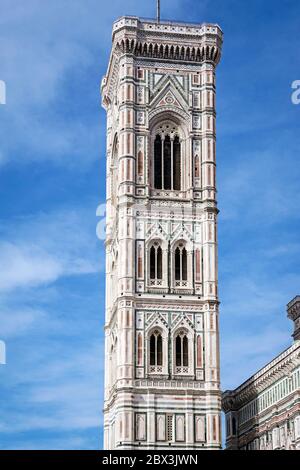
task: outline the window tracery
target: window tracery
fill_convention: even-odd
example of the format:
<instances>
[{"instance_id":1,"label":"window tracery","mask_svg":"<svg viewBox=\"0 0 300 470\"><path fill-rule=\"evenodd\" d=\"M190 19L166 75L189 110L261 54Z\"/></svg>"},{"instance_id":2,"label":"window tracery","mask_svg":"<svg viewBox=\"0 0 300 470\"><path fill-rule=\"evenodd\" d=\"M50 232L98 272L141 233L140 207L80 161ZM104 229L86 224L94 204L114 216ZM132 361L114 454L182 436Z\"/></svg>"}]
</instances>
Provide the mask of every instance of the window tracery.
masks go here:
<instances>
[{"instance_id":1,"label":"window tracery","mask_svg":"<svg viewBox=\"0 0 300 470\"><path fill-rule=\"evenodd\" d=\"M177 191L181 190L181 181L182 165L181 161L182 157L182 148L180 135L177 126L171 123L162 123L154 131L155 136L153 149L154 155L154 189L173 190Z\"/></svg>"}]
</instances>

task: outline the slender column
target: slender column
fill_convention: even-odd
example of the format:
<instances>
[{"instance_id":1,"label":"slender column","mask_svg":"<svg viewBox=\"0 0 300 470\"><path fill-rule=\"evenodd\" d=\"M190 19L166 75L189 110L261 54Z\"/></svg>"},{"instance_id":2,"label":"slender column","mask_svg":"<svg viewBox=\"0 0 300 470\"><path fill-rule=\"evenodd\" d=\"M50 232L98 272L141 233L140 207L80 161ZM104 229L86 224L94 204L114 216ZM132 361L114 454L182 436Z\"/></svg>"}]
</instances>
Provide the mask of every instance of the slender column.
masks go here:
<instances>
[{"instance_id":1,"label":"slender column","mask_svg":"<svg viewBox=\"0 0 300 470\"><path fill-rule=\"evenodd\" d=\"M164 139L162 136L162 147L161 156L162 172L162 186L161 184L163 191L164 189Z\"/></svg>"},{"instance_id":2,"label":"slender column","mask_svg":"<svg viewBox=\"0 0 300 470\"><path fill-rule=\"evenodd\" d=\"M180 282L182 282L182 277L183 279L182 272L182 249L180 249Z\"/></svg>"},{"instance_id":3,"label":"slender column","mask_svg":"<svg viewBox=\"0 0 300 470\"><path fill-rule=\"evenodd\" d=\"M174 164L173 159L173 143L174 141L172 137L171 142L171 190L174 190L173 172L173 168Z\"/></svg>"},{"instance_id":4,"label":"slender column","mask_svg":"<svg viewBox=\"0 0 300 470\"><path fill-rule=\"evenodd\" d=\"M179 139L180 147L180 167L181 171L180 176L180 189L181 191L186 189L184 186L184 182L185 168L183 168L184 163L183 152L183 139L181 138Z\"/></svg>"}]
</instances>

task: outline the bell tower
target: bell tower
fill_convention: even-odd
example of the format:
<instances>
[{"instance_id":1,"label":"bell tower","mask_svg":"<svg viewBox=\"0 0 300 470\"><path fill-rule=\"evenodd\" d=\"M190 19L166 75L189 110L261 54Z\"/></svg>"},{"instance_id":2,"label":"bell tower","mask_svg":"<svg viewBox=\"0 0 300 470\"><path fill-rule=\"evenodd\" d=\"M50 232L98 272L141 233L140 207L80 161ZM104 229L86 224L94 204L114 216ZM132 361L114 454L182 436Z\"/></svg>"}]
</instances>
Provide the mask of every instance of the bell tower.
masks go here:
<instances>
[{"instance_id":1,"label":"bell tower","mask_svg":"<svg viewBox=\"0 0 300 470\"><path fill-rule=\"evenodd\" d=\"M107 73L102 82L102 101L107 113L107 212L106 259L105 374L104 443L105 449L221 449L221 430L220 419L221 403L219 357L217 248L216 155L215 69L221 57L222 32L217 24L192 24L139 19L135 17L122 17L113 24L112 49Z\"/></svg>"}]
</instances>

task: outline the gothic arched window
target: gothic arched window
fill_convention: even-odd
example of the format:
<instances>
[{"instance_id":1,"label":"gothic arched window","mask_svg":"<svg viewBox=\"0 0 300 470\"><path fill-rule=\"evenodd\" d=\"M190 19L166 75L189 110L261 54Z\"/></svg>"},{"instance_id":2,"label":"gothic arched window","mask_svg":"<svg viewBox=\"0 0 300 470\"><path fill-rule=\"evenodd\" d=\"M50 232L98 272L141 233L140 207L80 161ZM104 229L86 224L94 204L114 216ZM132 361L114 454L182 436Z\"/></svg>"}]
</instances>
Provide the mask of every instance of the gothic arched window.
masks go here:
<instances>
[{"instance_id":1,"label":"gothic arched window","mask_svg":"<svg viewBox=\"0 0 300 470\"><path fill-rule=\"evenodd\" d=\"M153 366L162 366L163 362L162 338L160 332L156 330L151 334L150 339L150 365Z\"/></svg>"},{"instance_id":2,"label":"gothic arched window","mask_svg":"<svg viewBox=\"0 0 300 470\"><path fill-rule=\"evenodd\" d=\"M186 249L182 243L176 248L175 253L175 280L178 281L186 281L187 279L187 253Z\"/></svg>"},{"instance_id":3,"label":"gothic arched window","mask_svg":"<svg viewBox=\"0 0 300 470\"><path fill-rule=\"evenodd\" d=\"M180 137L176 136L173 143L173 160L174 158L173 167L173 189L176 190L180 190L181 188L181 162L180 147L180 143L179 138Z\"/></svg>"},{"instance_id":4,"label":"gothic arched window","mask_svg":"<svg viewBox=\"0 0 300 470\"><path fill-rule=\"evenodd\" d=\"M181 332L176 336L175 343L176 364L177 367L188 367L188 339L185 333Z\"/></svg>"},{"instance_id":5,"label":"gothic arched window","mask_svg":"<svg viewBox=\"0 0 300 470\"><path fill-rule=\"evenodd\" d=\"M163 134L157 134L154 141L154 185L155 189L172 190L181 190L181 146L179 136L174 134L174 128L169 130L169 125L165 126L161 126L164 130Z\"/></svg>"},{"instance_id":6,"label":"gothic arched window","mask_svg":"<svg viewBox=\"0 0 300 470\"><path fill-rule=\"evenodd\" d=\"M151 246L150 251L150 279L154 279L161 280L162 278L162 250L158 242L156 242Z\"/></svg>"},{"instance_id":7,"label":"gothic arched window","mask_svg":"<svg viewBox=\"0 0 300 470\"><path fill-rule=\"evenodd\" d=\"M162 143L161 136L157 135L155 140L154 147L154 187L157 189L162 189Z\"/></svg>"}]
</instances>

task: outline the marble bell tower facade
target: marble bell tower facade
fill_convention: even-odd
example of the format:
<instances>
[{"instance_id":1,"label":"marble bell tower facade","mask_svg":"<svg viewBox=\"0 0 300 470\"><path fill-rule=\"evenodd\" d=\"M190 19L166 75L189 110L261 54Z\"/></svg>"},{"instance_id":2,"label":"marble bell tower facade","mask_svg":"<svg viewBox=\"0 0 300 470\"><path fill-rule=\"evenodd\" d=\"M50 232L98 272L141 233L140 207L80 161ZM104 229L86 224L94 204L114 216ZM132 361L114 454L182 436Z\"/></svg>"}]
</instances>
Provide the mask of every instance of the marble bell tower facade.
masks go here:
<instances>
[{"instance_id":1,"label":"marble bell tower facade","mask_svg":"<svg viewBox=\"0 0 300 470\"><path fill-rule=\"evenodd\" d=\"M159 22L131 17L122 17L113 24L112 49L107 73L102 82L102 101L107 113L107 203L105 359L104 448L110 449L221 449L221 409L218 310L216 153L215 71L221 55L222 32L218 25Z\"/></svg>"}]
</instances>

